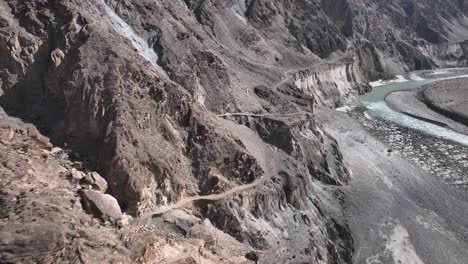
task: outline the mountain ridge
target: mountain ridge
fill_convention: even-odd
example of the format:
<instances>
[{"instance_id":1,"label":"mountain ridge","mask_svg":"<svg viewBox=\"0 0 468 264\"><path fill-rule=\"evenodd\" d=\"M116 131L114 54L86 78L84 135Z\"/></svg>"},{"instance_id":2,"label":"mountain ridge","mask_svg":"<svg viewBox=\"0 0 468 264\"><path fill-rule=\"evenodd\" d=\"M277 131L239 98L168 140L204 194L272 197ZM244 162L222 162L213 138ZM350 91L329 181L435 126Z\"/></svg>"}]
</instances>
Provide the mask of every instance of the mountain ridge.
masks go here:
<instances>
[{"instance_id":1,"label":"mountain ridge","mask_svg":"<svg viewBox=\"0 0 468 264\"><path fill-rule=\"evenodd\" d=\"M313 0L285 1L254 0L244 1L186 0L182 1L118 0L97 1L7 0L0 3L0 96L0 105L8 114L33 124L57 146L70 151L70 159L79 161L84 172L98 171L110 185L107 193L118 199L121 210L135 219L112 236L123 233L131 241L138 237L151 241L154 232L134 232L147 225L158 231L158 245L165 245L165 238L175 236L175 245L187 246L180 223L189 220L190 226L210 230L224 239L222 247L232 242L239 250L228 253L247 262L246 254L251 251L260 252L262 262L303 260L313 263L351 263L353 251L353 240L345 222L329 212L342 206L340 186L346 184L351 178L336 141L316 122L314 107L339 107L369 89L367 82L413 70L466 65L467 42L462 38L468 30L467 7L463 1L396 1L318 1ZM197 197L227 193L236 188L243 190L216 201L194 200L175 211L152 217L141 217L160 208ZM220 261L217 245L210 247L210 237L196 237L204 245L197 248L209 252L206 261ZM124 250L120 253L124 258L145 259L144 252L130 254ZM264 179L262 183L246 190L241 188ZM13 200L12 194L4 194L3 200ZM154 249L161 257L165 252ZM194 253L193 259L203 257ZM158 261L169 261L162 256Z\"/></svg>"}]
</instances>

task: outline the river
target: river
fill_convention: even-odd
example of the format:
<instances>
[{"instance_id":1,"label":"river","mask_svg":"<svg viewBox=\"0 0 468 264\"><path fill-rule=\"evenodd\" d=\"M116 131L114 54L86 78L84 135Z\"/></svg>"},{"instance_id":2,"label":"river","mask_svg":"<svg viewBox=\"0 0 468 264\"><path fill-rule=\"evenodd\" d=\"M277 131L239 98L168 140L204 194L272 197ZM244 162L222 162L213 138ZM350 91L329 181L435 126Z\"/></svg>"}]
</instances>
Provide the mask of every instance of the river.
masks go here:
<instances>
[{"instance_id":1,"label":"river","mask_svg":"<svg viewBox=\"0 0 468 264\"><path fill-rule=\"evenodd\" d=\"M368 109L366 113L371 116L385 119L385 120L407 127L412 128L431 135L444 138L468 146L468 136L454 131L448 128L418 119L394 110L387 105L385 98L390 92L405 90L416 89L424 85L435 81L462 78L468 78L468 74L456 74L455 70L464 70L462 69L444 69L433 71L415 71L404 76L398 76L395 80L386 82L378 81L370 84L374 86L373 91L359 97L360 103ZM449 74L454 71L453 75Z\"/></svg>"},{"instance_id":2,"label":"river","mask_svg":"<svg viewBox=\"0 0 468 264\"><path fill-rule=\"evenodd\" d=\"M375 82L373 91L359 98L362 105L367 107L364 117L360 108L345 114L323 110L320 114L326 129L337 141L342 152L344 161L352 175L349 184L342 187L344 195L344 209L336 213L343 213L352 233L355 249L352 263L358 264L367 263L464 264L468 263L468 198L467 194L468 182L466 178L468 174L467 153L468 136L460 134L446 128L437 126L392 110L384 100L387 94L393 91L415 89L423 85L437 80L468 77L459 71L454 75L449 75L450 70L438 71L414 72L387 83ZM427 135L425 133L457 141L454 143Z\"/></svg>"}]
</instances>

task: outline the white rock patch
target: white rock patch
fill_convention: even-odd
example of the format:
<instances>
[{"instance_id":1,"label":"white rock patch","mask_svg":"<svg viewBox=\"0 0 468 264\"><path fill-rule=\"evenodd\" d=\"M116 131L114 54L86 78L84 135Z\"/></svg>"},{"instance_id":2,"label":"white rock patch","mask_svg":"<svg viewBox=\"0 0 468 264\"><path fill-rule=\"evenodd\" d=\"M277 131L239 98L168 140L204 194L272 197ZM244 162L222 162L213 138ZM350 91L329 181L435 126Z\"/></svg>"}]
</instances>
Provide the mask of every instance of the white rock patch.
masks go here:
<instances>
[{"instance_id":1,"label":"white rock patch","mask_svg":"<svg viewBox=\"0 0 468 264\"><path fill-rule=\"evenodd\" d=\"M151 63L156 70L162 74L166 76L168 74L157 64L158 58L159 60L158 56L153 49L150 48L145 40L136 34L132 28L121 18L114 12L114 10L104 3L105 11L108 17L109 17L109 21L111 25L116 31L118 33L122 36L130 40L133 46L144 59Z\"/></svg>"},{"instance_id":2,"label":"white rock patch","mask_svg":"<svg viewBox=\"0 0 468 264\"><path fill-rule=\"evenodd\" d=\"M398 225L394 227L394 228L389 241L386 246L386 249L392 252L394 261L394 263L419 264L425 264L419 257L416 253L414 248L410 240L409 235L406 229L402 225Z\"/></svg>"},{"instance_id":3,"label":"white rock patch","mask_svg":"<svg viewBox=\"0 0 468 264\"><path fill-rule=\"evenodd\" d=\"M377 87L393 83L398 83L407 82L408 80L402 75L397 75L394 79L385 81L381 80L376 81L368 83L373 87ZM421 80L423 80L422 77ZM414 78L413 80L415 80Z\"/></svg>"}]
</instances>

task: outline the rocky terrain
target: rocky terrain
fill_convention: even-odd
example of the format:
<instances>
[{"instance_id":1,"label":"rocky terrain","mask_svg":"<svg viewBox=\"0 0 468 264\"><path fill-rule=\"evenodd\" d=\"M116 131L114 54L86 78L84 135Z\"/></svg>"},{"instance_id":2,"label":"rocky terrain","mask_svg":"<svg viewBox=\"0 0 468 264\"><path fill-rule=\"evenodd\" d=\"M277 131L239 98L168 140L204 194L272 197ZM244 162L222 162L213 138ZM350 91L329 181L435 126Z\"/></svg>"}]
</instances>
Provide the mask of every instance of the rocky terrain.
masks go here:
<instances>
[{"instance_id":1,"label":"rocky terrain","mask_svg":"<svg viewBox=\"0 0 468 264\"><path fill-rule=\"evenodd\" d=\"M461 264L468 262L468 255L466 251L468 226L467 216L468 200L466 181L467 163L466 147L451 141L427 135L418 131L364 115L359 108L346 114L333 112L327 109L321 110L320 121L337 140L344 154L344 159L353 175L349 184L341 188L346 198L342 211L335 213L343 214L348 220L355 244L355 252L353 256L353 263L428 263Z\"/></svg>"},{"instance_id":2,"label":"rocky terrain","mask_svg":"<svg viewBox=\"0 0 468 264\"><path fill-rule=\"evenodd\" d=\"M106 0L101 1L1 0L0 5L0 123L1 146L0 185L0 263L61 262L211 263L232 262L351 263L355 244L345 219L338 214L342 207L341 187L349 183L350 175L337 142L317 121L316 106L332 108L340 106L368 90L367 82L410 70L466 65L468 8L464 1L420 0L379 1L355 0L246 1L186 0Z\"/></svg>"},{"instance_id":3,"label":"rocky terrain","mask_svg":"<svg viewBox=\"0 0 468 264\"><path fill-rule=\"evenodd\" d=\"M443 138L436 138L413 129L400 126L378 118L369 118L362 114L361 110L357 109L349 114L361 123L365 129L369 130L373 135L382 141L388 146L387 153L389 155L397 153L403 156L408 160L418 165L419 168L431 174L436 175L443 181L449 185L464 189L468 188L466 176L468 172L468 156L466 155L467 147Z\"/></svg>"}]
</instances>

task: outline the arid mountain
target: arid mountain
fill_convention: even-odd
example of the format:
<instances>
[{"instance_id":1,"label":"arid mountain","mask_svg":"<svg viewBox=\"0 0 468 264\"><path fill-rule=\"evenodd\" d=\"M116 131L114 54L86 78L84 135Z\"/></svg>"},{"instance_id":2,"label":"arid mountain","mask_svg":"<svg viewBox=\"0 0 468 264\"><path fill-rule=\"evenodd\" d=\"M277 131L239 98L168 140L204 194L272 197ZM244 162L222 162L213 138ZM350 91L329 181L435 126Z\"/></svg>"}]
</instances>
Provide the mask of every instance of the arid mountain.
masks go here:
<instances>
[{"instance_id":1,"label":"arid mountain","mask_svg":"<svg viewBox=\"0 0 468 264\"><path fill-rule=\"evenodd\" d=\"M259 261L263 263L351 263L353 240L345 222L340 218L341 198L339 186L346 184L350 176L335 140L317 124L314 107L338 107L367 90L368 81L390 77L408 70L465 65L468 48L468 5L460 0L400 0L396 1L338 0L253 0L249 1L231 0L0 0L0 104L5 112L0 117L0 179L0 262L78 262L207 263ZM37 128L40 132L29 132L28 127ZM124 214L120 215L113 196ZM49 137L53 146L43 142Z\"/></svg>"}]
</instances>

